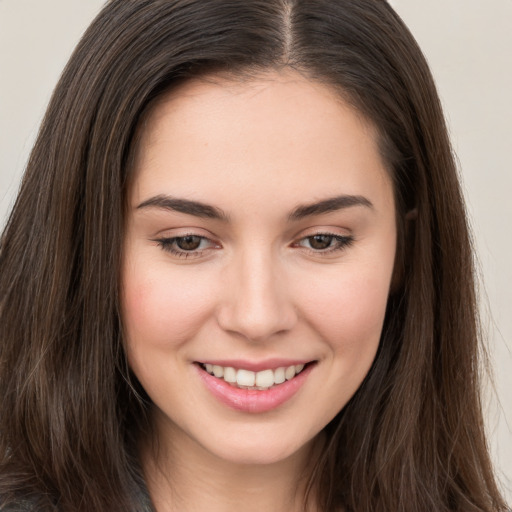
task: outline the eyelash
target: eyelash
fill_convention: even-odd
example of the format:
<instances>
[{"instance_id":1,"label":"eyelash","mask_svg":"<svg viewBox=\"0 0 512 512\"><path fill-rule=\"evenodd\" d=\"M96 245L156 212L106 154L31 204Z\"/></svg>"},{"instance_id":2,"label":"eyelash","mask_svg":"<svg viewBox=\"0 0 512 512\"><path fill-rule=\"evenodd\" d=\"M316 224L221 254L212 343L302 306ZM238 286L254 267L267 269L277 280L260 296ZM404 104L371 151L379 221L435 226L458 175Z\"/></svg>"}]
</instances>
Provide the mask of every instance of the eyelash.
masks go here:
<instances>
[{"instance_id":1,"label":"eyelash","mask_svg":"<svg viewBox=\"0 0 512 512\"><path fill-rule=\"evenodd\" d=\"M293 247L301 247L312 255L319 255L330 254L344 250L352 245L354 241L354 236L344 236L326 232L319 232L302 238L293 244ZM177 248L177 243L187 238L194 238L199 239L200 244L204 241L208 241L214 246L214 242L203 236L191 234L179 236L180 237L162 238L153 240L165 251L175 256L182 258L188 258L192 257L197 258L202 256L204 252L210 248L189 250ZM322 249L318 249L308 248L301 245L302 242L314 239L316 237L326 237L331 239L329 247Z\"/></svg>"},{"instance_id":2,"label":"eyelash","mask_svg":"<svg viewBox=\"0 0 512 512\"><path fill-rule=\"evenodd\" d=\"M341 251L346 249L352 245L354 241L354 236L346 236L325 232L319 232L302 238L297 242L292 245L295 247L302 247L309 252L315 255L330 254ZM329 247L322 249L317 249L307 248L300 245L300 243L308 240L310 241L317 237L326 237L331 239Z\"/></svg>"},{"instance_id":3,"label":"eyelash","mask_svg":"<svg viewBox=\"0 0 512 512\"><path fill-rule=\"evenodd\" d=\"M184 239L189 238L196 238L200 240L200 244L204 241L209 241L212 245L216 245L212 242L206 237L198 235L192 234L183 235L183 236L167 238L162 238L154 240L165 251L175 256L182 258L198 257L202 256L206 249L198 250L199 249L191 250L187 251L187 250L177 248L177 242Z\"/></svg>"}]
</instances>

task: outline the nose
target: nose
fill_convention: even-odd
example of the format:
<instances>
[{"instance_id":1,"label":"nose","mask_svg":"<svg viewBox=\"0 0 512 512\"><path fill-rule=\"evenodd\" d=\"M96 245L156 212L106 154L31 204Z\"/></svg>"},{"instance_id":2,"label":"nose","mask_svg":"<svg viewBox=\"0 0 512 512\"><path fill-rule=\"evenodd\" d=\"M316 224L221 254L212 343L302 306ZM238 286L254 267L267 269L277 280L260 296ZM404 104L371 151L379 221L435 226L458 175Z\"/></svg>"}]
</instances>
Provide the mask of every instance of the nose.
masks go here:
<instances>
[{"instance_id":1,"label":"nose","mask_svg":"<svg viewBox=\"0 0 512 512\"><path fill-rule=\"evenodd\" d=\"M297 314L293 304L286 273L274 256L268 251L248 251L230 263L224 288L223 299L218 312L218 322L222 329L228 332L237 334L250 341L262 341L291 330L297 321Z\"/></svg>"}]
</instances>

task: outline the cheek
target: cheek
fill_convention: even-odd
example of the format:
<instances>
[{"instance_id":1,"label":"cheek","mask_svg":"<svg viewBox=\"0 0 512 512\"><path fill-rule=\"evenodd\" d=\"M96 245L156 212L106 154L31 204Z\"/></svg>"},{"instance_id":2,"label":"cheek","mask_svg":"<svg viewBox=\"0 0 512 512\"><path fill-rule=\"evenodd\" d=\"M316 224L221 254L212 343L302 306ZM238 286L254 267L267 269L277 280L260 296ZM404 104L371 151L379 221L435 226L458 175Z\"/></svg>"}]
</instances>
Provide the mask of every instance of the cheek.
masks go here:
<instances>
[{"instance_id":1,"label":"cheek","mask_svg":"<svg viewBox=\"0 0 512 512\"><path fill-rule=\"evenodd\" d=\"M179 346L192 336L209 308L210 300L204 280L200 279L188 279L187 272L170 272L168 268L153 267L138 265L132 265L128 272L125 272L122 297L125 332L129 346L133 347L141 345L162 349Z\"/></svg>"},{"instance_id":2,"label":"cheek","mask_svg":"<svg viewBox=\"0 0 512 512\"><path fill-rule=\"evenodd\" d=\"M304 303L304 316L329 346L330 350L348 367L360 360L362 364L369 366L368 359L373 359L378 346L385 314L389 289L390 269L389 273L375 272L358 264L356 269L347 269L330 276L317 277L313 286L308 287L308 293Z\"/></svg>"}]
</instances>

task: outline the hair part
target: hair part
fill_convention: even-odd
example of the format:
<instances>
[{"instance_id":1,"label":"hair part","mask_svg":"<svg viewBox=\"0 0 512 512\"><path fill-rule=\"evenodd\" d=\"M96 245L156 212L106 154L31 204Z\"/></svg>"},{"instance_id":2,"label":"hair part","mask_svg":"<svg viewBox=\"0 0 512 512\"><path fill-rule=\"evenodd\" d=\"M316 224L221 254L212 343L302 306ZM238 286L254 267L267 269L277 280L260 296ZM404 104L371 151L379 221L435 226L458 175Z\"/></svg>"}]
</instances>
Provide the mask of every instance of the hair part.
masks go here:
<instances>
[{"instance_id":1,"label":"hair part","mask_svg":"<svg viewBox=\"0 0 512 512\"><path fill-rule=\"evenodd\" d=\"M52 98L24 176L21 189L0 243L0 497L6 502L32 498L36 510L111 511L140 510L141 499L132 489L144 487L136 450L137 439L150 431L147 395L130 372L125 358L119 293L126 190L130 179L137 129L155 100L188 79L223 72L240 80L288 67L333 87L377 128L382 156L393 178L399 237L396 272L378 354L362 386L348 404L326 428L327 443L308 485L322 509L364 512L497 511L507 509L496 487L485 441L479 396L477 323L471 246L462 197L441 108L428 66L411 34L385 0L111 0L90 26L67 65ZM412 210L417 218L406 220Z\"/></svg>"}]
</instances>

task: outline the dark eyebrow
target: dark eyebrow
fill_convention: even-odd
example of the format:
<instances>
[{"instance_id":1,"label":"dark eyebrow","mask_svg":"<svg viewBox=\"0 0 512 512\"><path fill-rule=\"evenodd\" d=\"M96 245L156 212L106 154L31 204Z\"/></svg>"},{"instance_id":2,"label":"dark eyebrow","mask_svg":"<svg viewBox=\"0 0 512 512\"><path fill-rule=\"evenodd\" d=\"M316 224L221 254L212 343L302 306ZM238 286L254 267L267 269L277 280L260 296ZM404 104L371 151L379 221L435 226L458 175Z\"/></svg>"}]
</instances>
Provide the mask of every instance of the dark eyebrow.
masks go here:
<instances>
[{"instance_id":1,"label":"dark eyebrow","mask_svg":"<svg viewBox=\"0 0 512 512\"><path fill-rule=\"evenodd\" d=\"M219 208L201 202L195 201L163 195L157 195L146 200L137 206L137 209L150 208L152 207L162 209L174 211L198 217L220 220L224 221L228 221L228 215Z\"/></svg>"},{"instance_id":2,"label":"dark eyebrow","mask_svg":"<svg viewBox=\"0 0 512 512\"><path fill-rule=\"evenodd\" d=\"M342 195L323 200L318 202L299 206L292 211L289 216L289 220L296 221L304 218L310 216L323 214L355 206L361 206L373 209L373 204L366 198L362 196L348 195Z\"/></svg>"}]
</instances>

